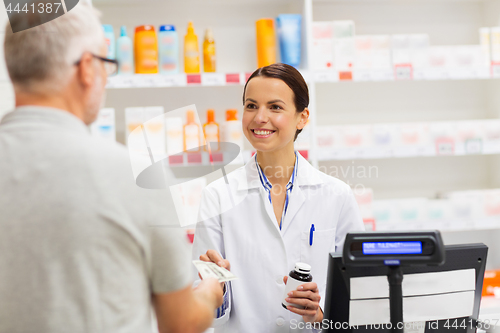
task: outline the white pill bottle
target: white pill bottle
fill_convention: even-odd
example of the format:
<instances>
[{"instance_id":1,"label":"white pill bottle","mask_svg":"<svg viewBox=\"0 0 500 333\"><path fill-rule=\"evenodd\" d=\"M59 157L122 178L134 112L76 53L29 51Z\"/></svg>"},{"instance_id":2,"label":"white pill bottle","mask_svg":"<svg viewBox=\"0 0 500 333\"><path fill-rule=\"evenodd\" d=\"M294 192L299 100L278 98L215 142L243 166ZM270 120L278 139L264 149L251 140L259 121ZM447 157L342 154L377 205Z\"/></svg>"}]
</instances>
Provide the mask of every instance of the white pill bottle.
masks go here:
<instances>
[{"instance_id":1,"label":"white pill bottle","mask_svg":"<svg viewBox=\"0 0 500 333\"><path fill-rule=\"evenodd\" d=\"M311 266L307 264L299 262L295 264L295 270L290 271L285 289L284 297L283 298L282 305L285 309L288 306L292 306L301 309L305 308L304 307L296 304L292 304L285 301L288 296L289 292L297 290L297 287L305 283L311 282L313 279L312 275L310 274Z\"/></svg>"}]
</instances>

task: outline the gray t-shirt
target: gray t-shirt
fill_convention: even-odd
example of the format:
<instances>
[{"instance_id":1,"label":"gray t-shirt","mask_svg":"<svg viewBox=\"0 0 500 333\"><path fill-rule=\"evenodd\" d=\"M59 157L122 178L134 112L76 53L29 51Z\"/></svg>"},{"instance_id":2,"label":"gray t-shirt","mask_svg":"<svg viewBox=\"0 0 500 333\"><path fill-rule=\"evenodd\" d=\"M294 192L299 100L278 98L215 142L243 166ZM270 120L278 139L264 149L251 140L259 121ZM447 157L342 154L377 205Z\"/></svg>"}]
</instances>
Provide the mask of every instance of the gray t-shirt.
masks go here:
<instances>
[{"instance_id":1,"label":"gray t-shirt","mask_svg":"<svg viewBox=\"0 0 500 333\"><path fill-rule=\"evenodd\" d=\"M151 331L151 294L172 292L186 287L191 284L190 255L185 233L181 231L168 190L147 190L136 186L127 149L116 143L110 143L91 137L87 128L81 120L63 110L30 106L19 108L4 117L0 125L0 263L0 333L55 333L59 332L120 333L139 333Z\"/></svg>"}]
</instances>

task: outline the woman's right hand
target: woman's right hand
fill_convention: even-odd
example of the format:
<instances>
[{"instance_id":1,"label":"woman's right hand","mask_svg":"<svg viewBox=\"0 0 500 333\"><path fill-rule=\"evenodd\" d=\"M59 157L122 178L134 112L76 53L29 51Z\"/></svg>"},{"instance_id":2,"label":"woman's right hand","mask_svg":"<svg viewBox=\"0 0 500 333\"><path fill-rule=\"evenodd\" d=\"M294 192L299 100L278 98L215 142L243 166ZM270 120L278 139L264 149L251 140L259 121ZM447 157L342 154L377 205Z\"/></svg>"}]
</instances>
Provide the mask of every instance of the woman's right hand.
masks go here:
<instances>
[{"instance_id":1,"label":"woman's right hand","mask_svg":"<svg viewBox=\"0 0 500 333\"><path fill-rule=\"evenodd\" d=\"M209 250L204 254L199 257L199 260L207 262L212 262L216 264L221 267L226 268L224 269L230 270L230 262L222 257L216 250ZM225 282L221 282L221 286L225 291ZM199 273L200 278L201 280L201 276Z\"/></svg>"},{"instance_id":2,"label":"woman's right hand","mask_svg":"<svg viewBox=\"0 0 500 333\"><path fill-rule=\"evenodd\" d=\"M230 265L229 261L223 258L222 257L217 251L213 250L208 250L207 252L199 257L199 260L207 262L212 262L216 264L221 267L226 268L224 269L230 270Z\"/></svg>"}]
</instances>

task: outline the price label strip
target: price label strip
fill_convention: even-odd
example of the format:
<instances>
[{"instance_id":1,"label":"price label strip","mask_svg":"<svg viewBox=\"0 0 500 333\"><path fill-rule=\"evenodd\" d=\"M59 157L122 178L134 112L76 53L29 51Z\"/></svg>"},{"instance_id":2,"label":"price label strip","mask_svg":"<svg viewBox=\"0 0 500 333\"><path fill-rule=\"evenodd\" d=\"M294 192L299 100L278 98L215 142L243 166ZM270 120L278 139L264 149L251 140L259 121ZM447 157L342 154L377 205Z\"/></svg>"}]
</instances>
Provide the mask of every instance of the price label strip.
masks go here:
<instances>
[{"instance_id":1,"label":"price label strip","mask_svg":"<svg viewBox=\"0 0 500 333\"><path fill-rule=\"evenodd\" d=\"M224 75L219 73L212 73L208 74L203 74L201 78L201 82L203 85L210 86L222 86L226 83Z\"/></svg>"},{"instance_id":2,"label":"price label strip","mask_svg":"<svg viewBox=\"0 0 500 333\"><path fill-rule=\"evenodd\" d=\"M211 262L206 262L198 260L194 260L193 263L197 269L203 279L212 278L216 278L220 282L225 282L233 280L238 279L235 275L226 269L215 264Z\"/></svg>"},{"instance_id":3,"label":"price label strip","mask_svg":"<svg viewBox=\"0 0 500 333\"><path fill-rule=\"evenodd\" d=\"M202 83L201 79L201 75L199 74L188 74L187 77L187 83L188 85L195 84L200 84Z\"/></svg>"},{"instance_id":4,"label":"price label strip","mask_svg":"<svg viewBox=\"0 0 500 333\"><path fill-rule=\"evenodd\" d=\"M227 84L240 84L240 73L229 73L225 75L225 80Z\"/></svg>"},{"instance_id":5,"label":"price label strip","mask_svg":"<svg viewBox=\"0 0 500 333\"><path fill-rule=\"evenodd\" d=\"M399 65L395 65L395 79L398 80L412 80L413 78L413 66L410 64L397 64Z\"/></svg>"},{"instance_id":6,"label":"price label strip","mask_svg":"<svg viewBox=\"0 0 500 333\"><path fill-rule=\"evenodd\" d=\"M482 154L483 150L482 139L480 138L472 138L465 140L465 153L468 154Z\"/></svg>"},{"instance_id":7,"label":"price label strip","mask_svg":"<svg viewBox=\"0 0 500 333\"><path fill-rule=\"evenodd\" d=\"M436 145L436 155L441 156L447 156L454 155L455 153L455 143L453 140L445 138L441 138L443 139L437 139L435 143Z\"/></svg>"},{"instance_id":8,"label":"price label strip","mask_svg":"<svg viewBox=\"0 0 500 333\"><path fill-rule=\"evenodd\" d=\"M500 62L492 62L491 65L491 76L494 78L500 78Z\"/></svg>"}]
</instances>

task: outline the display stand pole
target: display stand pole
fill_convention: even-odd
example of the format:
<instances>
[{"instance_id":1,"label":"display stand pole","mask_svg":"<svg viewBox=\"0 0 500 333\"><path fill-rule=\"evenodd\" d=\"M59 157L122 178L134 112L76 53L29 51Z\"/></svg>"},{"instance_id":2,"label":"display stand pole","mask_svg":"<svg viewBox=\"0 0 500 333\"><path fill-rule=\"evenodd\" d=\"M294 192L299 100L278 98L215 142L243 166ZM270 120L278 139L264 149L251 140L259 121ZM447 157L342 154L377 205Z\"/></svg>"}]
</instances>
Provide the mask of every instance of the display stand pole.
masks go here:
<instances>
[{"instance_id":1,"label":"display stand pole","mask_svg":"<svg viewBox=\"0 0 500 333\"><path fill-rule=\"evenodd\" d=\"M403 273L399 265L395 266L388 266L389 271L387 276L388 278L390 290L389 289L390 305L390 318L392 327L391 332L394 333L404 333L403 316L403 300L402 289Z\"/></svg>"}]
</instances>

